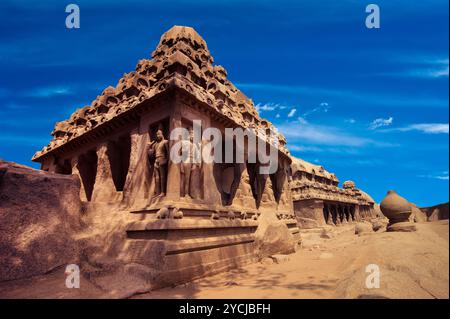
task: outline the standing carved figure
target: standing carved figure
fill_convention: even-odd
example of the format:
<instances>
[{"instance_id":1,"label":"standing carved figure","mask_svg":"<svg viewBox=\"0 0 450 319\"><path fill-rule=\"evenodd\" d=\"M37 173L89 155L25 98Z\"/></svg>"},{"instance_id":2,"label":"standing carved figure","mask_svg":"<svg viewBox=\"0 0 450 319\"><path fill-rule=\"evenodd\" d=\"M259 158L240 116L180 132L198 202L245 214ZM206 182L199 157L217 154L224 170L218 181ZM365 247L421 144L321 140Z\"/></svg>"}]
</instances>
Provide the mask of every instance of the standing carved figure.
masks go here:
<instances>
[{"instance_id":1,"label":"standing carved figure","mask_svg":"<svg viewBox=\"0 0 450 319\"><path fill-rule=\"evenodd\" d=\"M154 194L158 196L165 196L167 188L167 179L169 156L169 147L168 140L165 139L163 134L162 129L158 129L156 136L156 141L152 141L149 145L149 149L148 154L149 158L154 161L153 179L155 184Z\"/></svg>"},{"instance_id":2,"label":"standing carved figure","mask_svg":"<svg viewBox=\"0 0 450 319\"><path fill-rule=\"evenodd\" d=\"M198 192L200 189L201 159L201 153L200 144L194 142L194 133L191 128L189 131L189 138L187 141L186 139L182 140L182 152L184 153L182 157L183 159L180 166L181 180L181 184L182 188L181 192L182 197L189 198L199 198Z\"/></svg>"}]
</instances>

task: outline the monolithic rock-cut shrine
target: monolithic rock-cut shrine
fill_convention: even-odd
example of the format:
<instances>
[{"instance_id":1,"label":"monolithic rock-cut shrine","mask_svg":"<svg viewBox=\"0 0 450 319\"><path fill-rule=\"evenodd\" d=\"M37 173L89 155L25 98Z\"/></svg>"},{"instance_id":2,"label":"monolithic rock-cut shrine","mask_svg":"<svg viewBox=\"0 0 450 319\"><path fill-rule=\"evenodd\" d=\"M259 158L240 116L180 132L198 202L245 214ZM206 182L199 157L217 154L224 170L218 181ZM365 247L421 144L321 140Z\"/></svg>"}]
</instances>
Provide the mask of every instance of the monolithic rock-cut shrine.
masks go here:
<instances>
[{"instance_id":1,"label":"monolithic rock-cut shrine","mask_svg":"<svg viewBox=\"0 0 450 319\"><path fill-rule=\"evenodd\" d=\"M347 181L343 183L343 188L338 188L339 182L335 174L329 173L321 166L312 164L300 159L292 157L291 173L292 179L290 184L294 205L294 209L298 223L301 228L313 228L322 226L326 224L331 225L338 225L360 220L369 219L376 216L375 203L373 199L366 193L361 190L356 188L354 181Z\"/></svg>"},{"instance_id":2,"label":"monolithic rock-cut shrine","mask_svg":"<svg viewBox=\"0 0 450 319\"><path fill-rule=\"evenodd\" d=\"M250 162L246 153L245 163L192 162L171 163L170 152L174 142L169 136L177 128L193 129L194 121L201 120L202 128L215 127L223 133L226 128L248 128L272 132L277 131L270 122L260 117L252 102L227 79L227 71L221 66L215 65L205 42L191 27L175 26L162 36L151 60L145 59L138 62L135 71L125 74L114 87L108 87L89 105L75 111L70 118L55 125L52 142L33 156L33 161L39 162L43 171L76 176L80 182L80 196L85 216L103 213L95 225L110 225L105 234L100 229L93 236L97 250L89 248L88 240L83 238L84 271L88 272L106 260L113 260L129 266L141 265L150 273L152 284L163 285L180 282L233 267L243 263L276 253L288 253L294 251L299 238L300 228L307 228L348 223L368 217L374 213L374 201L351 182L345 182L342 190L336 177L322 168L290 156L284 136L277 133L277 170L269 174L261 174L259 168L263 165L259 160ZM204 144L186 140L190 147L200 152ZM259 139L258 143L266 143L269 148L276 144L271 138Z\"/></svg>"}]
</instances>

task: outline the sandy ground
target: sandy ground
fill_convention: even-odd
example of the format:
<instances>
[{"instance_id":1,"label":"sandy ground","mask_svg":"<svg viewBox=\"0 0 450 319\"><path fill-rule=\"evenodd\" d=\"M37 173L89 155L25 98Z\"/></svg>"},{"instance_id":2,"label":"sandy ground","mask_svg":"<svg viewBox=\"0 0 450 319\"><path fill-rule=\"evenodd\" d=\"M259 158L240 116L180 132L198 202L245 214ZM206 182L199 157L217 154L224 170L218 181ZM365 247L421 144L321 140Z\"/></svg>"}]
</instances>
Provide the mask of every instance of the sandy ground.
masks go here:
<instances>
[{"instance_id":1,"label":"sandy ground","mask_svg":"<svg viewBox=\"0 0 450 319\"><path fill-rule=\"evenodd\" d=\"M265 262L247 265L247 266L171 288L166 288L135 296L133 298L253 298L257 299L272 298L449 298L449 231L448 220L439 222L416 224L419 231L411 233L389 233L383 232L354 235L352 226L343 227L339 234L329 240L305 236L304 247L296 253L289 256L289 260L278 264ZM107 297L105 293L85 280L82 280L80 289L67 289L64 285L65 276L62 268L47 275L13 282L0 283L0 298L86 298ZM365 284L368 274L365 267L370 264L377 264L380 270L380 288L367 289Z\"/></svg>"}]
</instances>

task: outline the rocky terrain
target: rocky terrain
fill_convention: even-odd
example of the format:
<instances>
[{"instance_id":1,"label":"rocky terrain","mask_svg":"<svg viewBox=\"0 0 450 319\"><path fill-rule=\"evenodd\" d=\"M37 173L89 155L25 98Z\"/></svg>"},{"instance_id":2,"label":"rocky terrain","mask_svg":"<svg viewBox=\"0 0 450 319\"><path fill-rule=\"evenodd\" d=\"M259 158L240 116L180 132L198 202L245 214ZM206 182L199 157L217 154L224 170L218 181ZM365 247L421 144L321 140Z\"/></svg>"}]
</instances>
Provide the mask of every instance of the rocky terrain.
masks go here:
<instances>
[{"instance_id":1,"label":"rocky terrain","mask_svg":"<svg viewBox=\"0 0 450 319\"><path fill-rule=\"evenodd\" d=\"M124 225L132 220L131 214L108 207L91 207L88 215L85 204L79 200L79 180L76 176L54 174L36 170L17 164L0 161L0 298L226 298L448 298L449 268L449 231L448 220L434 220L445 217L445 205L426 209L412 208L412 218L418 230L414 232L385 232L387 221L379 218L366 222L301 230L301 246L296 252L282 256L279 251L289 253L294 251L291 246L282 244L290 242L280 235L280 226L268 218L256 232L260 242L260 262L255 263L170 288L153 289L148 278L148 269L141 265L120 262L121 254L126 253L125 232ZM71 263L79 264L82 270L81 285L80 289L68 289L65 285L65 266ZM365 267L370 264L376 264L380 270L380 288L368 289L365 284L368 274Z\"/></svg>"},{"instance_id":2,"label":"rocky terrain","mask_svg":"<svg viewBox=\"0 0 450 319\"><path fill-rule=\"evenodd\" d=\"M418 223L416 232L386 232L381 227L376 233L369 227L359 227L359 234L355 234L355 224L332 229L326 227L321 231L312 231L303 234L303 247L293 254L287 255L276 255L271 258L263 259L260 263L250 264L244 267L170 288L165 288L142 294L136 294L131 298L252 298L256 299L271 298L448 298L449 266L449 231L448 220L429 223ZM58 269L46 275L17 281L0 283L1 298L89 298L106 297L111 296L88 281L82 280L80 289L67 289L64 285L65 274L63 269ZM368 275L365 268L370 264L377 264L380 270L380 288L366 289L365 282Z\"/></svg>"},{"instance_id":3,"label":"rocky terrain","mask_svg":"<svg viewBox=\"0 0 450 319\"><path fill-rule=\"evenodd\" d=\"M376 232L370 231L355 235L353 226L345 226L341 229L329 232L326 231L315 237L308 234L302 249L286 258L275 258L212 277L203 279L174 288L168 288L134 297L139 298L253 298L257 299L270 298L448 298L449 269L448 221L418 224L418 232L397 232L391 233L382 231ZM368 264L377 264L380 270L380 288L366 289L365 282L367 277L366 268Z\"/></svg>"}]
</instances>

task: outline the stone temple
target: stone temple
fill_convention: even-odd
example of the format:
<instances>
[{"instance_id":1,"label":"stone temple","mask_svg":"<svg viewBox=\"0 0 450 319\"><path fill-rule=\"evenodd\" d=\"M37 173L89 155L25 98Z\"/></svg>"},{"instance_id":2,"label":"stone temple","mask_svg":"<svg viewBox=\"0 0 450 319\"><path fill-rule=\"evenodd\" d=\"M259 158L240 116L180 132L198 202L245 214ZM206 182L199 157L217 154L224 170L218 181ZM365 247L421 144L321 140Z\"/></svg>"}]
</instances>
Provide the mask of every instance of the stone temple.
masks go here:
<instances>
[{"instance_id":1,"label":"stone temple","mask_svg":"<svg viewBox=\"0 0 450 319\"><path fill-rule=\"evenodd\" d=\"M90 228L100 227L90 241L85 238L81 239L82 263L86 272L111 259L124 265L140 265L150 273L152 285L162 286L184 281L223 270L276 253L289 253L295 251L302 229L329 225L336 226L372 217L375 213L374 201L349 180L340 189L338 178L323 168L293 157L289 153L284 136L277 133L277 170L269 174L261 174L259 168L264 164L248 161L246 152L245 163L172 163L169 156L173 141L168 137L175 128L193 129L194 121L201 120L202 128L213 127L223 132L226 128L248 128L272 132L277 132L270 122L260 117L253 103L227 79L227 70L215 64L205 41L191 27L175 26L163 34L150 59L140 60L134 71L123 75L115 87L108 87L91 104L75 111L70 118L55 125L50 143L33 156L33 161L41 163L41 169L46 172L72 176L79 180L79 194L83 215L102 216L91 222ZM269 148L276 143L271 139L258 137L258 143L265 143ZM191 141L190 145L201 152L202 146ZM102 233L105 224L111 225Z\"/></svg>"},{"instance_id":2,"label":"stone temple","mask_svg":"<svg viewBox=\"0 0 450 319\"><path fill-rule=\"evenodd\" d=\"M375 202L369 195L361 190L356 188L354 181L347 181L343 183L343 188L338 187L339 181L335 175L326 171L322 166L312 164L297 158L292 158L291 171L291 181L290 185L294 204L294 209L298 223L301 228L313 228L322 226L326 224L331 225L338 225L363 219L369 219L375 215Z\"/></svg>"}]
</instances>

